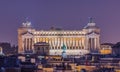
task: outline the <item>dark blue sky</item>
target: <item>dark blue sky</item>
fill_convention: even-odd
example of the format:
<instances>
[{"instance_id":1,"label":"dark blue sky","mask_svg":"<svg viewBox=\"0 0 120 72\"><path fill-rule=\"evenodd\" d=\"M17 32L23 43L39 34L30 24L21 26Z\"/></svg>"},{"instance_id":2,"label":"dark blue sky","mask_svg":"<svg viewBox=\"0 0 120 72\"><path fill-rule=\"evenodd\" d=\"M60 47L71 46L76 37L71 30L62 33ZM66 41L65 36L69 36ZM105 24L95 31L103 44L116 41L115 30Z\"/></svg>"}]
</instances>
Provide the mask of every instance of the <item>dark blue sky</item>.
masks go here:
<instances>
[{"instance_id":1,"label":"dark blue sky","mask_svg":"<svg viewBox=\"0 0 120 72\"><path fill-rule=\"evenodd\" d=\"M17 32L18 26L19 28L24 20L25 22L25 18L28 17L35 29L48 29L52 26L59 27L65 29L78 29L76 30L81 29L86 25L88 21L88 17L94 17L95 19L96 24L101 28L101 42L110 42L115 43L119 41L120 41L120 0L0 0L0 42L9 42L13 44L17 44Z\"/></svg>"}]
</instances>

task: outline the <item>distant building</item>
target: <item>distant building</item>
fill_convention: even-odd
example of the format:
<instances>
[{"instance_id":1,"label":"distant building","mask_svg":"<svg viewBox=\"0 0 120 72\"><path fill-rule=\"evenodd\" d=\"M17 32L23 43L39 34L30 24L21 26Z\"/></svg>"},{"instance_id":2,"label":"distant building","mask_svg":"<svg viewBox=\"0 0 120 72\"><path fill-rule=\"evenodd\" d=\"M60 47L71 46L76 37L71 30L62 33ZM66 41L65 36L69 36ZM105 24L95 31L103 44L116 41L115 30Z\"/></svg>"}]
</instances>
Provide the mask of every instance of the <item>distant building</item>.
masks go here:
<instances>
[{"instance_id":1,"label":"distant building","mask_svg":"<svg viewBox=\"0 0 120 72\"><path fill-rule=\"evenodd\" d=\"M2 46L1 48L0 46L0 55L4 55L3 50Z\"/></svg>"},{"instance_id":2,"label":"distant building","mask_svg":"<svg viewBox=\"0 0 120 72\"><path fill-rule=\"evenodd\" d=\"M18 27L18 52L21 53L26 53L26 51L35 53L34 44L38 43L39 42L45 42L49 44L50 46L49 54L52 55L61 55L62 53L62 48L63 44L65 45L67 49L66 50L66 54L69 55L80 55L85 54L91 51L92 52L98 51L100 48L100 29L97 27L95 22L93 22L93 18L90 18L90 19L87 25L81 30L65 30L52 28L52 30L37 30L33 28L32 29L31 22L26 21L19 29Z\"/></svg>"},{"instance_id":3,"label":"distant building","mask_svg":"<svg viewBox=\"0 0 120 72\"><path fill-rule=\"evenodd\" d=\"M115 44L112 48L112 54L120 57L120 42L119 42Z\"/></svg>"},{"instance_id":4,"label":"distant building","mask_svg":"<svg viewBox=\"0 0 120 72\"><path fill-rule=\"evenodd\" d=\"M112 46L115 44L109 43L104 43L100 45L101 49L100 47L100 53L103 54L112 54Z\"/></svg>"}]
</instances>

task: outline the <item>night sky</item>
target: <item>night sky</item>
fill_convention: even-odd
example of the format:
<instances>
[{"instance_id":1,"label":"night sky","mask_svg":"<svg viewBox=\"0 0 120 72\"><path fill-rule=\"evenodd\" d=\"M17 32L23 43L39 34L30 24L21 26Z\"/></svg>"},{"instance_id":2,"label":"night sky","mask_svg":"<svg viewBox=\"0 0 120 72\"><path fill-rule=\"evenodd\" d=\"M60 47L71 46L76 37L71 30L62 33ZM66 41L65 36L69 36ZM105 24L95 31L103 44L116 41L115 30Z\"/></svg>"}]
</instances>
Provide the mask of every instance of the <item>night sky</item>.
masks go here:
<instances>
[{"instance_id":1,"label":"night sky","mask_svg":"<svg viewBox=\"0 0 120 72\"><path fill-rule=\"evenodd\" d=\"M21 26L22 22L24 22L26 17L28 17L28 20L31 21L33 27L37 29L43 29L47 30L52 26L61 28L67 30L81 30L88 22L88 17L94 17L96 22L97 26L99 26L101 30L101 43L106 42L115 43L120 41L120 0L0 0L0 42L9 42L17 45L17 28Z\"/></svg>"}]
</instances>

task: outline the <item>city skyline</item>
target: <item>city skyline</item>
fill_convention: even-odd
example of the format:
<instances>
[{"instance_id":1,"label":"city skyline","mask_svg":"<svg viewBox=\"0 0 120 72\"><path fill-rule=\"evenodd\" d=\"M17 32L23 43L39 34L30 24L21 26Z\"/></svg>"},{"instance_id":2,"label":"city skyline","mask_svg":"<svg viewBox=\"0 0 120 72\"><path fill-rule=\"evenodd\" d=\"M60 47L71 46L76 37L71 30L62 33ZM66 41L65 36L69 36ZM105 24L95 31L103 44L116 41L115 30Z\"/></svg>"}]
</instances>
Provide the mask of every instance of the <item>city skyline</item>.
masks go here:
<instances>
[{"instance_id":1,"label":"city skyline","mask_svg":"<svg viewBox=\"0 0 120 72\"><path fill-rule=\"evenodd\" d=\"M119 35L120 37L119 30L120 30L119 27L119 19L120 15L119 14L120 10L119 7L119 3L120 1L115 1L109 0L103 1L105 0L98 1L94 0L88 1L81 1L77 0L75 1L71 0L61 1L54 1L56 0L48 1L49 0L43 1L38 1L40 0L32 1L33 0L25 1L20 1L12 0L14 1L9 1L5 0L7 1L0 1L0 26L0 33L1 31L0 38L0 42L9 42L17 45L17 30L22 24L25 20L26 17L28 17L28 20L31 21L33 27L37 29L50 29L52 26L60 28L67 30L81 30L88 22L88 17L94 17L97 26L100 27L101 31L101 43L105 42L109 42L114 43L119 42Z\"/></svg>"}]
</instances>

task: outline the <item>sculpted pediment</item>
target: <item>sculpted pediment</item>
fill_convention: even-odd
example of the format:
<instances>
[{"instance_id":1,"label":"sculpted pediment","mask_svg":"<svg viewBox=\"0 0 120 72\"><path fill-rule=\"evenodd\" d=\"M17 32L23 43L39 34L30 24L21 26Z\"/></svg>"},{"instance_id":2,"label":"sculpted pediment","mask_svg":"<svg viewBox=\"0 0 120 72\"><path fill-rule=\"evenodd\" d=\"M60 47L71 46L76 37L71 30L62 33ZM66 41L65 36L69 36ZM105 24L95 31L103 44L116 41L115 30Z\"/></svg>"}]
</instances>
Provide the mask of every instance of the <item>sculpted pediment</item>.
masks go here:
<instances>
[{"instance_id":1,"label":"sculpted pediment","mask_svg":"<svg viewBox=\"0 0 120 72\"><path fill-rule=\"evenodd\" d=\"M93 32L87 34L89 38L90 37L95 37L99 36L99 33Z\"/></svg>"},{"instance_id":2,"label":"sculpted pediment","mask_svg":"<svg viewBox=\"0 0 120 72\"><path fill-rule=\"evenodd\" d=\"M33 34L29 32L25 32L27 33L22 34L22 36L33 36Z\"/></svg>"}]
</instances>

